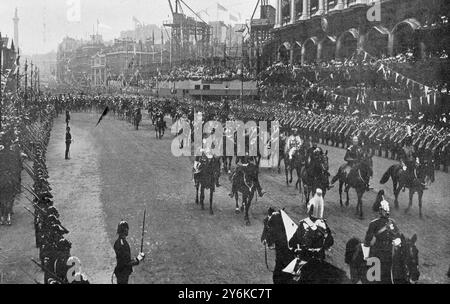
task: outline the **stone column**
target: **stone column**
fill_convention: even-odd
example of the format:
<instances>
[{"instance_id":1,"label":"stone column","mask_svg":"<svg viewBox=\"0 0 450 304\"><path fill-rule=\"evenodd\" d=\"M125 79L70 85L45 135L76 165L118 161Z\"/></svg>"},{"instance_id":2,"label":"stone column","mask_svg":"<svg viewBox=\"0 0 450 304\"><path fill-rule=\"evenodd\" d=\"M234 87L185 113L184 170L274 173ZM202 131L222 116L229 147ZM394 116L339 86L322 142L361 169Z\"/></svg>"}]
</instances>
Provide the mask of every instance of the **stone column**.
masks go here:
<instances>
[{"instance_id":1,"label":"stone column","mask_svg":"<svg viewBox=\"0 0 450 304\"><path fill-rule=\"evenodd\" d=\"M277 0L277 8L276 15L277 17L276 26L279 27L282 25L282 0Z\"/></svg>"},{"instance_id":2,"label":"stone column","mask_svg":"<svg viewBox=\"0 0 450 304\"><path fill-rule=\"evenodd\" d=\"M394 55L394 35L393 33L389 33L388 38L388 46L387 50L388 54L387 55L391 57Z\"/></svg>"},{"instance_id":3,"label":"stone column","mask_svg":"<svg viewBox=\"0 0 450 304\"><path fill-rule=\"evenodd\" d=\"M296 20L296 15L295 0L290 0L290 24L294 24Z\"/></svg>"},{"instance_id":4,"label":"stone column","mask_svg":"<svg viewBox=\"0 0 450 304\"><path fill-rule=\"evenodd\" d=\"M309 5L310 1L308 0L302 0L303 2L303 9L302 14L300 20L306 20L310 18L310 14Z\"/></svg>"},{"instance_id":5,"label":"stone column","mask_svg":"<svg viewBox=\"0 0 450 304\"><path fill-rule=\"evenodd\" d=\"M315 15L320 15L324 13L325 12L325 8L324 1L326 0L319 0L319 3L318 10Z\"/></svg>"}]
</instances>

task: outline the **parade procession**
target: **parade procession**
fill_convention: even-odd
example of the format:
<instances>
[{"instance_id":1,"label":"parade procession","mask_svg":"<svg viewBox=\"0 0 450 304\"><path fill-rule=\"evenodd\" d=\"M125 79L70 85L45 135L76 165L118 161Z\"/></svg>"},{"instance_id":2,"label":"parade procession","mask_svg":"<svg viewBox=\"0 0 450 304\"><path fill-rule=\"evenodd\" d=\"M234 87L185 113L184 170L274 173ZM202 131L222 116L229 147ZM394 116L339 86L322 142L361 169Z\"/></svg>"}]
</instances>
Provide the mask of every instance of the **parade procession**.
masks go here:
<instances>
[{"instance_id":1,"label":"parade procession","mask_svg":"<svg viewBox=\"0 0 450 304\"><path fill-rule=\"evenodd\" d=\"M176 0L129 1L109 0L41 0L25 2L16 0L0 5L0 284L55 284L238 284L250 289L253 284L450 284L450 94L449 90L450 2L443 0L250 0L236 1ZM203 293L181 288L179 299L202 298ZM263 289L259 299L270 299L270 289ZM214 293L205 292L205 299L213 301ZM242 297L230 289L230 299ZM249 292L249 298L257 299L256 292Z\"/></svg>"}]
</instances>

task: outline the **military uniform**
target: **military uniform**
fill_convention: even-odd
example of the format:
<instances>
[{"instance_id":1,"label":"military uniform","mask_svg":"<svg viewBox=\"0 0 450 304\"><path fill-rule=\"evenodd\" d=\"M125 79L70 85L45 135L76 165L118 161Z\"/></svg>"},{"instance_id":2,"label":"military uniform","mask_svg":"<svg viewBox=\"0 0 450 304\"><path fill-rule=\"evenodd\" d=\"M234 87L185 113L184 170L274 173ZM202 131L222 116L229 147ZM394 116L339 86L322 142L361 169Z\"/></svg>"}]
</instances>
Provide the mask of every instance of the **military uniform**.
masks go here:
<instances>
[{"instance_id":1,"label":"military uniform","mask_svg":"<svg viewBox=\"0 0 450 304\"><path fill-rule=\"evenodd\" d=\"M116 275L117 280L117 284L128 284L129 277L133 271L132 267L138 265L140 261L131 258L131 252L129 244L125 238L119 237L116 241L114 245L114 250L116 254L116 258L117 264L114 270L114 274Z\"/></svg>"},{"instance_id":2,"label":"military uniform","mask_svg":"<svg viewBox=\"0 0 450 304\"><path fill-rule=\"evenodd\" d=\"M363 151L360 145L353 145L349 147L348 146L346 153L344 157L344 160L352 167L360 161L363 155Z\"/></svg>"},{"instance_id":3,"label":"military uniform","mask_svg":"<svg viewBox=\"0 0 450 304\"><path fill-rule=\"evenodd\" d=\"M381 283L391 283L391 278L390 273L392 262L393 241L398 238L400 238L400 232L395 222L391 219L387 217L379 217L370 223L365 237L364 246L370 247L370 256L380 258L381 274ZM375 241L372 247L371 243L375 236Z\"/></svg>"},{"instance_id":4,"label":"military uniform","mask_svg":"<svg viewBox=\"0 0 450 304\"><path fill-rule=\"evenodd\" d=\"M70 144L71 146L72 141L72 137L70 131L68 131L66 132L65 141L66 146L65 155L65 159L68 160L69 158Z\"/></svg>"}]
</instances>

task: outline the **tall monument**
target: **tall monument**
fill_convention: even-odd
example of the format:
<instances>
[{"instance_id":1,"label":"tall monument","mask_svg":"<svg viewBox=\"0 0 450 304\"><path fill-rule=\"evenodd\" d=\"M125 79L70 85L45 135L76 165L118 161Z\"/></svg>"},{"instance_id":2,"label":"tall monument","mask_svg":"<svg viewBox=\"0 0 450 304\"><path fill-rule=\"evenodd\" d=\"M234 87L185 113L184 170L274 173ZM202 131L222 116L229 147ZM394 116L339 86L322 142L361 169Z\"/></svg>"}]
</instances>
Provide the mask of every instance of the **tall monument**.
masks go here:
<instances>
[{"instance_id":1,"label":"tall monument","mask_svg":"<svg viewBox=\"0 0 450 304\"><path fill-rule=\"evenodd\" d=\"M15 11L15 15L13 19L14 25L14 43L16 50L19 48L19 23L18 10L16 7Z\"/></svg>"}]
</instances>

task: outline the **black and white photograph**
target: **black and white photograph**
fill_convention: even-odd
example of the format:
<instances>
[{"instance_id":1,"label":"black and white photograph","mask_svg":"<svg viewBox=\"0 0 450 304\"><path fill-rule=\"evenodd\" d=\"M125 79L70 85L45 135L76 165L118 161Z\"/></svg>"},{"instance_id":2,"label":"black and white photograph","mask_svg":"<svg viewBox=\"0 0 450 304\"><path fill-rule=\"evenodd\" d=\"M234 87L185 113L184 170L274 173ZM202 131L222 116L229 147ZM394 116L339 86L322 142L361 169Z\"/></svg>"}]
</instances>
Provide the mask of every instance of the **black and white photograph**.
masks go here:
<instances>
[{"instance_id":1,"label":"black and white photograph","mask_svg":"<svg viewBox=\"0 0 450 304\"><path fill-rule=\"evenodd\" d=\"M277 285L450 284L450 59L450 1L441 0L0 0L0 285L170 285L168 297L186 303L253 301L259 303L278 300Z\"/></svg>"}]
</instances>

